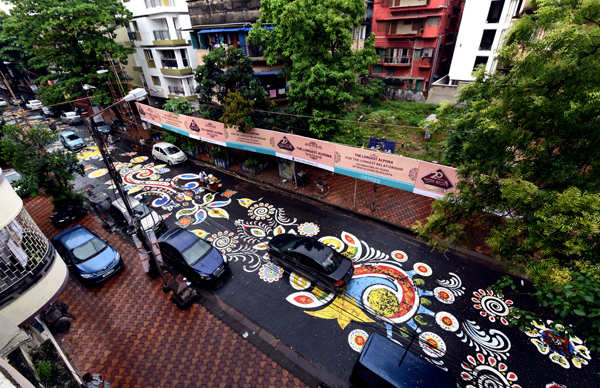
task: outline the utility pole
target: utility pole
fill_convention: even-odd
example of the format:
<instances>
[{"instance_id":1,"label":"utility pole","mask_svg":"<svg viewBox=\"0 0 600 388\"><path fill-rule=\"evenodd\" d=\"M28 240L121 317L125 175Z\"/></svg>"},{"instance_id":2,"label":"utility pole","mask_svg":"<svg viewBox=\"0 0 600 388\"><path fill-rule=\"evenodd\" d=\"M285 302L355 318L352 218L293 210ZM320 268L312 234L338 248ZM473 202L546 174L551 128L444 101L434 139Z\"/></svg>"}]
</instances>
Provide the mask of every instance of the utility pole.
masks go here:
<instances>
[{"instance_id":1,"label":"utility pole","mask_svg":"<svg viewBox=\"0 0 600 388\"><path fill-rule=\"evenodd\" d=\"M1 70L0 73L2 77L4 82L12 96L15 101L19 101L18 100L13 91L4 74ZM19 113L26 123L30 131L32 127L28 119L24 113L24 111L20 105L18 111Z\"/></svg>"}]
</instances>

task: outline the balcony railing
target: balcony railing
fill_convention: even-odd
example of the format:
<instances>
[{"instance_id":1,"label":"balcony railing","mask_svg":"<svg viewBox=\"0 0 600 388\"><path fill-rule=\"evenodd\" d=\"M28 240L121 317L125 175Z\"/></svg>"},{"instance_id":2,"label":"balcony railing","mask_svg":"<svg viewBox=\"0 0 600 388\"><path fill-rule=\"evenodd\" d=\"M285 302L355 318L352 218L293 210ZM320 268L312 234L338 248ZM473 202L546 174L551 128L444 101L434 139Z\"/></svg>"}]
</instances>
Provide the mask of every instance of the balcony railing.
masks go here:
<instances>
[{"instance_id":1,"label":"balcony railing","mask_svg":"<svg viewBox=\"0 0 600 388\"><path fill-rule=\"evenodd\" d=\"M178 64L176 59L174 58L168 58L166 59L164 58L160 60L163 68L175 69L178 68Z\"/></svg>"},{"instance_id":2,"label":"balcony railing","mask_svg":"<svg viewBox=\"0 0 600 388\"><path fill-rule=\"evenodd\" d=\"M411 60L411 56L405 56L401 57L384 57L382 61L381 60L379 61L385 64L410 64Z\"/></svg>"},{"instance_id":3,"label":"balcony railing","mask_svg":"<svg viewBox=\"0 0 600 388\"><path fill-rule=\"evenodd\" d=\"M170 86L169 84L168 88L169 94L180 95L185 95L185 91L184 91L183 87L175 86Z\"/></svg>"},{"instance_id":4,"label":"balcony railing","mask_svg":"<svg viewBox=\"0 0 600 388\"><path fill-rule=\"evenodd\" d=\"M170 35L168 30L155 30L154 32L153 30L154 40L160 41L161 40L171 40Z\"/></svg>"},{"instance_id":5,"label":"balcony railing","mask_svg":"<svg viewBox=\"0 0 600 388\"><path fill-rule=\"evenodd\" d=\"M0 281L0 305L14 299L40 279L49 268L55 257L55 251L50 243L31 218L24 208L12 223L3 228L0 239Z\"/></svg>"}]
</instances>

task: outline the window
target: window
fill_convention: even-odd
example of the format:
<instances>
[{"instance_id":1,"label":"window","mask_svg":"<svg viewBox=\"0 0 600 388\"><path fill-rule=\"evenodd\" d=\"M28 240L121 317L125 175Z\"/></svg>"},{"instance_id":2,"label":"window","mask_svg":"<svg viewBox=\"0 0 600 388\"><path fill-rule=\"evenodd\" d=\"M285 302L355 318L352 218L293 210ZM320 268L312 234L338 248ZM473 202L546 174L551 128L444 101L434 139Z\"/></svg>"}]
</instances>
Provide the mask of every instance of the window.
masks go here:
<instances>
[{"instance_id":1,"label":"window","mask_svg":"<svg viewBox=\"0 0 600 388\"><path fill-rule=\"evenodd\" d=\"M391 5L393 7L411 7L427 5L428 1L429 0L392 0Z\"/></svg>"},{"instance_id":2,"label":"window","mask_svg":"<svg viewBox=\"0 0 600 388\"><path fill-rule=\"evenodd\" d=\"M477 56L474 64L473 70L476 70L478 66L482 65L485 67L487 64L489 56Z\"/></svg>"},{"instance_id":3,"label":"window","mask_svg":"<svg viewBox=\"0 0 600 388\"><path fill-rule=\"evenodd\" d=\"M159 86L161 85L160 80L161 79L157 76L151 76L152 82L155 85Z\"/></svg>"},{"instance_id":4,"label":"window","mask_svg":"<svg viewBox=\"0 0 600 388\"><path fill-rule=\"evenodd\" d=\"M174 0L145 0L145 4L146 8L153 8L163 6L174 6Z\"/></svg>"},{"instance_id":5,"label":"window","mask_svg":"<svg viewBox=\"0 0 600 388\"><path fill-rule=\"evenodd\" d=\"M178 66L176 55L174 50L160 50L161 62L163 68L177 68Z\"/></svg>"},{"instance_id":6,"label":"window","mask_svg":"<svg viewBox=\"0 0 600 388\"><path fill-rule=\"evenodd\" d=\"M182 58L183 66L184 67L189 67L189 63L187 55L187 50L185 49L180 49L180 53Z\"/></svg>"},{"instance_id":7,"label":"window","mask_svg":"<svg viewBox=\"0 0 600 388\"><path fill-rule=\"evenodd\" d=\"M132 21L131 24L131 29L133 32L137 32L139 31L137 23L137 21Z\"/></svg>"},{"instance_id":8,"label":"window","mask_svg":"<svg viewBox=\"0 0 600 388\"><path fill-rule=\"evenodd\" d=\"M423 48L422 55L422 57L426 58L427 57L431 58L433 55L434 48Z\"/></svg>"},{"instance_id":9,"label":"window","mask_svg":"<svg viewBox=\"0 0 600 388\"><path fill-rule=\"evenodd\" d=\"M426 19L425 24L427 26L439 26L441 22L441 17L431 17Z\"/></svg>"},{"instance_id":10,"label":"window","mask_svg":"<svg viewBox=\"0 0 600 388\"><path fill-rule=\"evenodd\" d=\"M152 61L154 60L152 52L150 49L144 49L144 54L146 59L150 61Z\"/></svg>"},{"instance_id":11,"label":"window","mask_svg":"<svg viewBox=\"0 0 600 388\"><path fill-rule=\"evenodd\" d=\"M211 250L212 246L201 239L199 237L198 240L192 245L186 249L182 253L181 251L183 257L185 261L188 265L193 266L198 262Z\"/></svg>"},{"instance_id":12,"label":"window","mask_svg":"<svg viewBox=\"0 0 600 388\"><path fill-rule=\"evenodd\" d=\"M372 66L372 73L374 74L378 74L382 73L382 66Z\"/></svg>"},{"instance_id":13,"label":"window","mask_svg":"<svg viewBox=\"0 0 600 388\"><path fill-rule=\"evenodd\" d=\"M410 49L406 48L388 48L385 53L386 55L384 59L384 63L397 64L407 64L411 62L411 54Z\"/></svg>"},{"instance_id":14,"label":"window","mask_svg":"<svg viewBox=\"0 0 600 388\"><path fill-rule=\"evenodd\" d=\"M154 40L170 40L170 35L168 30L155 30L154 32L153 30Z\"/></svg>"},{"instance_id":15,"label":"window","mask_svg":"<svg viewBox=\"0 0 600 388\"><path fill-rule=\"evenodd\" d=\"M504 0L492 0L488 14L487 18L487 22L490 23L495 23L499 22L503 8L504 4Z\"/></svg>"},{"instance_id":16,"label":"window","mask_svg":"<svg viewBox=\"0 0 600 388\"><path fill-rule=\"evenodd\" d=\"M491 29L493 30L484 30L483 33L479 48L479 50L491 50L492 45L495 37L496 31L496 30Z\"/></svg>"},{"instance_id":17,"label":"window","mask_svg":"<svg viewBox=\"0 0 600 388\"><path fill-rule=\"evenodd\" d=\"M81 245L75 248L71 252L77 263L81 263L87 260L96 255L106 248L106 243L98 238L94 236L89 240Z\"/></svg>"}]
</instances>

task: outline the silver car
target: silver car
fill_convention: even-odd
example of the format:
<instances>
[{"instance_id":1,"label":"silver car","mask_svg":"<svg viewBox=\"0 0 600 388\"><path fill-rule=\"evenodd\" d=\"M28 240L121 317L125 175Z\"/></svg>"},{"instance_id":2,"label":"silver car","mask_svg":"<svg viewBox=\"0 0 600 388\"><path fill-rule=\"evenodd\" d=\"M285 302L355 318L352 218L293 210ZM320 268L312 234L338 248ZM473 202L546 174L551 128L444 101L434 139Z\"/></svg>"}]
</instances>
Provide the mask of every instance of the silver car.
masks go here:
<instances>
[{"instance_id":1,"label":"silver car","mask_svg":"<svg viewBox=\"0 0 600 388\"><path fill-rule=\"evenodd\" d=\"M129 204L134 214L140 221L141 228L145 231L154 230L157 237L166 231L166 227L161 216L157 214L154 210L149 209L146 205L131 197L129 197ZM122 198L119 198L111 203L110 209L109 211L111 216L118 225L125 226L129 224L130 217L125 206Z\"/></svg>"},{"instance_id":2,"label":"silver car","mask_svg":"<svg viewBox=\"0 0 600 388\"><path fill-rule=\"evenodd\" d=\"M60 120L64 123L71 125L75 125L83 123L82 122L80 115L73 111L69 111L71 112L63 112L60 116Z\"/></svg>"}]
</instances>

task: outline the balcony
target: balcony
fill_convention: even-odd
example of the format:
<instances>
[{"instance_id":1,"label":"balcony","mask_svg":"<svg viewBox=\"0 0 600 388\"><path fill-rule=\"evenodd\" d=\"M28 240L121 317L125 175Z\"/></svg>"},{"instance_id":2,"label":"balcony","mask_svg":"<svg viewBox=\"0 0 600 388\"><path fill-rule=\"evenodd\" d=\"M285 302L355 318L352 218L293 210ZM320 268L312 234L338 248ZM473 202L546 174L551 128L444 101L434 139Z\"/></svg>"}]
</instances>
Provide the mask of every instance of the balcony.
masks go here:
<instances>
[{"instance_id":1,"label":"balcony","mask_svg":"<svg viewBox=\"0 0 600 388\"><path fill-rule=\"evenodd\" d=\"M428 0L391 0L390 3L390 8L391 8L393 12L394 10L410 7L417 7L424 6L428 5Z\"/></svg>"},{"instance_id":2,"label":"balcony","mask_svg":"<svg viewBox=\"0 0 600 388\"><path fill-rule=\"evenodd\" d=\"M179 86L175 86L169 85L168 88L169 96L173 95L174 96L180 95L181 96L185 95L185 91L184 91L183 87Z\"/></svg>"},{"instance_id":3,"label":"balcony","mask_svg":"<svg viewBox=\"0 0 600 388\"><path fill-rule=\"evenodd\" d=\"M181 69L173 68L161 68L160 70L162 74L166 75L177 76L183 76L190 75L194 74L192 68L188 67L186 68L179 68Z\"/></svg>"},{"instance_id":4,"label":"balcony","mask_svg":"<svg viewBox=\"0 0 600 388\"><path fill-rule=\"evenodd\" d=\"M187 45L187 41L179 36L175 39L171 39L171 37L168 30L156 30L152 32L154 36L153 45L160 46L183 46Z\"/></svg>"},{"instance_id":5,"label":"balcony","mask_svg":"<svg viewBox=\"0 0 600 388\"><path fill-rule=\"evenodd\" d=\"M155 62L154 60L146 59L147 64L149 68L155 68L156 66Z\"/></svg>"},{"instance_id":6,"label":"balcony","mask_svg":"<svg viewBox=\"0 0 600 388\"><path fill-rule=\"evenodd\" d=\"M405 56L401 57L385 57L380 59L379 63L381 63L385 65L404 66L409 66L411 63L411 56Z\"/></svg>"},{"instance_id":7,"label":"balcony","mask_svg":"<svg viewBox=\"0 0 600 388\"><path fill-rule=\"evenodd\" d=\"M140 32L136 31L128 31L127 33L130 41L139 41L141 40L141 36Z\"/></svg>"}]
</instances>

